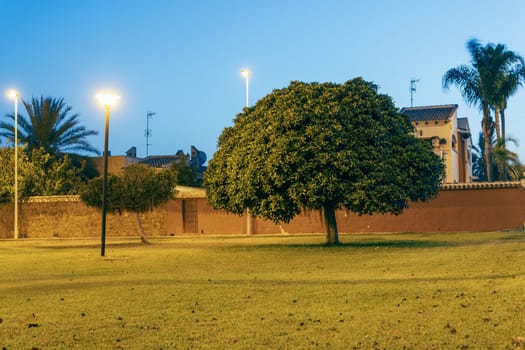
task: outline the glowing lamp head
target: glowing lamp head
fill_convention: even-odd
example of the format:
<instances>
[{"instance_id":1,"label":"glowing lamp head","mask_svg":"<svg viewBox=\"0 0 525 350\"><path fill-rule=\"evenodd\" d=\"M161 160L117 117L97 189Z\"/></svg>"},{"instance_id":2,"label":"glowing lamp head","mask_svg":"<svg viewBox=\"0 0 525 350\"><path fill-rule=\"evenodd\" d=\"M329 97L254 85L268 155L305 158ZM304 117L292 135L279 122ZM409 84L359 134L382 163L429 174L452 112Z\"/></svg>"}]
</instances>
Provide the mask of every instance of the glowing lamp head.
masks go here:
<instances>
[{"instance_id":1,"label":"glowing lamp head","mask_svg":"<svg viewBox=\"0 0 525 350\"><path fill-rule=\"evenodd\" d=\"M241 75L246 78L248 78L250 75L250 71L247 69L242 69L241 71Z\"/></svg>"},{"instance_id":2,"label":"glowing lamp head","mask_svg":"<svg viewBox=\"0 0 525 350\"><path fill-rule=\"evenodd\" d=\"M97 100L104 106L107 107L111 107L115 105L120 99L120 96L112 94L106 93L100 93L96 95Z\"/></svg>"},{"instance_id":3,"label":"glowing lamp head","mask_svg":"<svg viewBox=\"0 0 525 350\"><path fill-rule=\"evenodd\" d=\"M19 95L17 91L15 90L9 90L7 93L8 98L15 100L18 99Z\"/></svg>"}]
</instances>

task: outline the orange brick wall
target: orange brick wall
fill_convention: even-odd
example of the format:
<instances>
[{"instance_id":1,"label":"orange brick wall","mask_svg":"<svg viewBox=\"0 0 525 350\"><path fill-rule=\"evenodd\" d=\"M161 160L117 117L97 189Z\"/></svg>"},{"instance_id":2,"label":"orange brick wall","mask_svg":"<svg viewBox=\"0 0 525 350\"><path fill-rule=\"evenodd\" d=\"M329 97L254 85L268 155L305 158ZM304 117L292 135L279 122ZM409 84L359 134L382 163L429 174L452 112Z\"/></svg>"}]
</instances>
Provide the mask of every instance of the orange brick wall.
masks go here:
<instances>
[{"instance_id":1,"label":"orange brick wall","mask_svg":"<svg viewBox=\"0 0 525 350\"><path fill-rule=\"evenodd\" d=\"M486 231L508 229L522 229L525 219L525 189L521 186L512 188L486 189L442 190L436 199L425 203L412 203L406 211L399 216L389 215L359 216L340 209L336 214L339 232L344 233L377 232L415 232ZM213 210L204 198L178 199L169 202L163 207L142 216L146 234L150 236L160 236L186 234L242 234L246 232L247 223L246 216L233 215L222 211ZM21 236L32 238L75 237L100 237L100 211L86 206L81 201L48 203L22 203L20 207L19 229ZM254 218L252 224L253 234L306 233L321 233L325 231L323 221L319 212L313 211L300 214L288 224L277 225L270 221ZM135 214L124 213L120 215L109 214L107 221L107 236L112 237L138 236ZM0 238L13 238L13 204L0 204Z\"/></svg>"}]
</instances>

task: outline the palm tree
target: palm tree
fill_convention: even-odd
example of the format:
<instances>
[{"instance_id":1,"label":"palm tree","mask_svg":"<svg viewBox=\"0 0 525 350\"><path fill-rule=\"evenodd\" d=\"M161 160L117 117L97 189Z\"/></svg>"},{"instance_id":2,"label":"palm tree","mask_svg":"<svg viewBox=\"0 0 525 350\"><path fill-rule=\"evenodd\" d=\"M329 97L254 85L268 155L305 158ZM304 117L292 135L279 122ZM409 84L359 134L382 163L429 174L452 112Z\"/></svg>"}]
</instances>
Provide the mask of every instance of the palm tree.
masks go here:
<instances>
[{"instance_id":1,"label":"palm tree","mask_svg":"<svg viewBox=\"0 0 525 350\"><path fill-rule=\"evenodd\" d=\"M514 152L507 149L506 143L511 142L516 146L518 145L516 140L510 137L506 139L501 139L497 141L493 148L493 157L494 169L496 173L498 180L502 181L515 180L520 180L522 173L522 166L520 162L518 154Z\"/></svg>"},{"instance_id":2,"label":"palm tree","mask_svg":"<svg viewBox=\"0 0 525 350\"><path fill-rule=\"evenodd\" d=\"M497 93L495 97L495 105L497 109L500 113L501 121L501 139L505 140L506 135L505 120L505 110L507 107L507 102L509 98L513 95L522 84L525 77L525 63L523 62L523 58L520 57L520 62L518 66L512 68L505 73L501 76L498 82L498 89Z\"/></svg>"},{"instance_id":3,"label":"palm tree","mask_svg":"<svg viewBox=\"0 0 525 350\"><path fill-rule=\"evenodd\" d=\"M25 144L27 152L31 152L34 149L42 149L47 153L56 156L67 153L75 154L76 152L99 153L97 149L90 145L86 138L99 133L97 131L89 130L79 124L79 114L70 114L72 108L64 103L63 98L40 97L39 99L33 97L31 103L22 101L29 117L18 115L18 136L21 144ZM8 113L7 118L11 119L12 123L8 123L4 122L0 123L0 135L12 140L14 139L14 115Z\"/></svg>"},{"instance_id":4,"label":"palm tree","mask_svg":"<svg viewBox=\"0 0 525 350\"><path fill-rule=\"evenodd\" d=\"M443 86L446 90L452 85L456 85L460 90L463 97L469 105L475 105L479 107L483 114L482 123L482 130L485 142L484 147L484 155L485 159L487 180L492 182L492 172L490 134L494 126L493 120L490 114L490 97L488 93L490 85L490 75L486 73L490 70L490 62L487 62L487 57L484 53L484 49L476 39L472 39L467 42L467 48L471 56L471 66L467 65L461 65L447 71L444 75L442 81Z\"/></svg>"},{"instance_id":5,"label":"palm tree","mask_svg":"<svg viewBox=\"0 0 525 350\"><path fill-rule=\"evenodd\" d=\"M487 181L486 169L485 152L484 144L485 139L482 132L480 132L478 137L478 141L476 145L473 145L472 160L472 174L480 181Z\"/></svg>"},{"instance_id":6,"label":"palm tree","mask_svg":"<svg viewBox=\"0 0 525 350\"><path fill-rule=\"evenodd\" d=\"M467 104L478 106L483 113L482 130L485 141L486 172L488 181L492 181L491 153L492 149L490 142L491 129L495 127L497 141L501 147L506 148L505 133L505 111L509 97L514 94L525 78L525 63L523 58L515 52L507 50L506 45L489 43L483 47L477 39L472 39L467 42L467 48L471 56L471 66L464 65L448 70L443 77L443 86L446 90L451 85L456 85L460 90ZM491 115L490 111L494 112L494 122Z\"/></svg>"},{"instance_id":7,"label":"palm tree","mask_svg":"<svg viewBox=\"0 0 525 350\"><path fill-rule=\"evenodd\" d=\"M523 167L517 154L507 149L506 145L503 144L503 139L497 142L494 131L490 136L490 142L492 149L492 159L493 163L492 168L492 172L497 180L503 181L510 180L517 180L522 178ZM485 141L482 131L479 135L477 144L473 146L472 161L473 166L472 173L481 181L487 181L486 168L484 147ZM517 141L510 137L505 140L506 143L511 142L517 146Z\"/></svg>"},{"instance_id":8,"label":"palm tree","mask_svg":"<svg viewBox=\"0 0 525 350\"><path fill-rule=\"evenodd\" d=\"M487 78L487 91L489 98L489 102L494 113L496 130L496 135L498 142L505 138L505 110L507 106L508 98L515 93L525 77L525 64L524 60L518 53L508 50L505 45L489 43L482 48L486 64L483 68L488 69L484 74ZM505 142L501 143L505 148Z\"/></svg>"}]
</instances>

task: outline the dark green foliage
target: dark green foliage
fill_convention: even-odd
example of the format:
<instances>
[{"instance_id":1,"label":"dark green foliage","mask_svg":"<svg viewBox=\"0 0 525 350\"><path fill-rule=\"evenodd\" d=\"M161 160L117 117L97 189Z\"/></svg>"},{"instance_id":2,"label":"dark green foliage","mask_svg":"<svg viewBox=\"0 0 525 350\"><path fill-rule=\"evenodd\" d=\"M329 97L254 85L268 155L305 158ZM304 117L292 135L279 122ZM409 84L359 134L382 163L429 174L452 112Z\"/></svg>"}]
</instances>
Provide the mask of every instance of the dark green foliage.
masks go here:
<instances>
[{"instance_id":1,"label":"dark green foliage","mask_svg":"<svg viewBox=\"0 0 525 350\"><path fill-rule=\"evenodd\" d=\"M18 176L19 198L34 196L61 195L78 194L84 185L82 174L85 168L85 163L79 160L73 161L69 155L63 155L58 157L45 153L43 149L34 149L30 151L19 148L18 161ZM12 148L0 148L0 182L0 202L7 202L12 200L14 196L14 153Z\"/></svg>"},{"instance_id":2,"label":"dark green foliage","mask_svg":"<svg viewBox=\"0 0 525 350\"><path fill-rule=\"evenodd\" d=\"M399 114L390 97L378 93L375 84L357 78L342 84L293 82L286 88L274 91L236 117L233 126L225 129L219 139L218 149L209 165L204 181L209 202L215 208L241 215L247 207L252 214L276 222L288 222L303 209L324 210L328 243L337 243L337 228L333 211L342 207L359 214L388 213L400 213L408 206L408 201L428 200L437 194L445 168L427 143L414 137L412 125L404 115Z\"/></svg>"},{"instance_id":3,"label":"dark green foliage","mask_svg":"<svg viewBox=\"0 0 525 350\"><path fill-rule=\"evenodd\" d=\"M176 179L176 184L182 186L197 187L201 187L202 184L196 180L197 176L196 172L194 168L190 166L190 163L187 156L180 152L176 161L174 161L170 168L173 172Z\"/></svg>"},{"instance_id":4,"label":"dark green foliage","mask_svg":"<svg viewBox=\"0 0 525 350\"><path fill-rule=\"evenodd\" d=\"M492 173L495 179L499 181L519 180L519 179L523 178L523 167L520 162L517 154L507 149L505 143L511 142L517 145L517 143L513 138L501 139L498 143L493 129L490 135L490 140L492 159ZM472 160L473 166L473 175L477 177L479 181L487 181L485 157L485 147L484 149L485 140L482 132L479 132L477 145L473 146Z\"/></svg>"},{"instance_id":5,"label":"dark green foliage","mask_svg":"<svg viewBox=\"0 0 525 350\"><path fill-rule=\"evenodd\" d=\"M70 115L72 108L64 103L63 98L40 97L40 99L32 98L31 103L23 101L28 117L21 114L18 115L18 135L20 144L27 146L27 151L30 152L34 149L43 149L44 152L55 156L64 153L73 153L79 151L93 153L98 153L98 151L88 143L87 136L96 135L97 131L88 130L83 126L79 125L79 114ZM14 115L10 114L6 116L13 122L9 123L4 122L0 123L0 135L12 140L14 139Z\"/></svg>"},{"instance_id":6,"label":"dark green foliage","mask_svg":"<svg viewBox=\"0 0 525 350\"><path fill-rule=\"evenodd\" d=\"M133 164L123 169L123 174L119 176L112 174L108 174L107 208L108 212L119 212L126 211L136 213L142 213L150 211L166 202L174 197L175 180L173 174L168 171L156 171L155 169L143 164ZM97 177L90 181L81 195L81 198L87 205L99 208L102 208L102 177Z\"/></svg>"}]
</instances>

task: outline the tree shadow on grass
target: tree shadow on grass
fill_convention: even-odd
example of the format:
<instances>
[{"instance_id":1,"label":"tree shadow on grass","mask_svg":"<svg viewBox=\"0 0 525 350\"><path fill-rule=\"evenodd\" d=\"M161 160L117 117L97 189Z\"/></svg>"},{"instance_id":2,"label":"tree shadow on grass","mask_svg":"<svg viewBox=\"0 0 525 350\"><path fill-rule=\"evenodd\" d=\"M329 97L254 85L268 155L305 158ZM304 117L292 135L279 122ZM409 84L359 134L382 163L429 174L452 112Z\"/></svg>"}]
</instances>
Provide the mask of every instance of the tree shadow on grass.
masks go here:
<instances>
[{"instance_id":1,"label":"tree shadow on grass","mask_svg":"<svg viewBox=\"0 0 525 350\"><path fill-rule=\"evenodd\" d=\"M236 246L229 247L231 248L268 248L275 249L273 248L310 249L331 249L331 250L368 248L394 248L398 249L411 248L424 248L447 247L455 246L456 244L451 242L439 241L413 240L370 240L372 241L350 242L343 242L333 245L329 245L325 243L310 243L292 244L288 243L280 244L268 244Z\"/></svg>"},{"instance_id":2,"label":"tree shadow on grass","mask_svg":"<svg viewBox=\"0 0 525 350\"><path fill-rule=\"evenodd\" d=\"M73 249L100 249L101 245L99 242L99 244L87 243L83 244L83 243L72 244L66 243L68 244L48 244L35 246L35 248L42 249L58 250ZM104 244L106 248L129 248L133 247L146 246L139 241L137 242L113 242Z\"/></svg>"}]
</instances>

